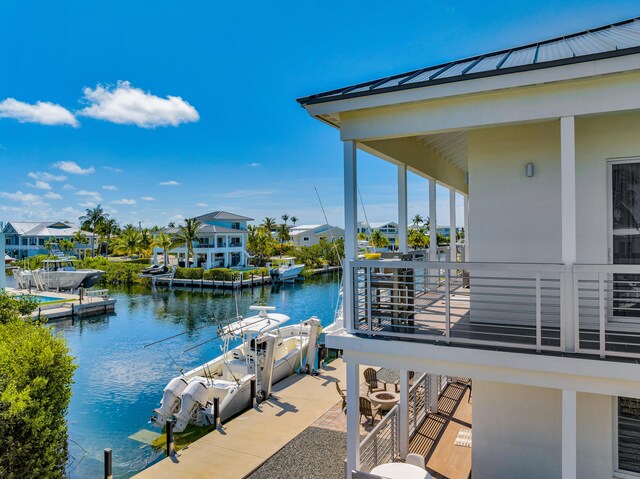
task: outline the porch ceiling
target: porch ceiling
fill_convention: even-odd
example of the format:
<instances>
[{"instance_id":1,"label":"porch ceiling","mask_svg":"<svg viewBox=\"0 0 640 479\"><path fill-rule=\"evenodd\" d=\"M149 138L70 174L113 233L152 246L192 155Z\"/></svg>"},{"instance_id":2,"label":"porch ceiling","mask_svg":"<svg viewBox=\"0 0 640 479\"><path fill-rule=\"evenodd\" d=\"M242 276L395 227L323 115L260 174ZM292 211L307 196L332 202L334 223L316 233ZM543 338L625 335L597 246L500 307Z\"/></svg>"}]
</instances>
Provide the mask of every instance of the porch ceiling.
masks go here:
<instances>
[{"instance_id":1,"label":"porch ceiling","mask_svg":"<svg viewBox=\"0 0 640 479\"><path fill-rule=\"evenodd\" d=\"M466 131L452 132L430 135L424 135L417 138L424 143L426 147L430 148L435 152L451 163L455 167L463 171L467 171L468 159L468 153L467 134Z\"/></svg>"}]
</instances>

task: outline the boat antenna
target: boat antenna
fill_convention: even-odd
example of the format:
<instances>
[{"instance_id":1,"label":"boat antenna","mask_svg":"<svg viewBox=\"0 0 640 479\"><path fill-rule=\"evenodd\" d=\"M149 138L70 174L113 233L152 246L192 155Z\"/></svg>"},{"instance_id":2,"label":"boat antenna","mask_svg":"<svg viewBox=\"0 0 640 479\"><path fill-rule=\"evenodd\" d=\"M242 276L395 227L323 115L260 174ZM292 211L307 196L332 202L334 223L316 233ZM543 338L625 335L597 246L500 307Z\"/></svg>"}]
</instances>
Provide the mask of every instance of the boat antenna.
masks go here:
<instances>
[{"instance_id":1,"label":"boat antenna","mask_svg":"<svg viewBox=\"0 0 640 479\"><path fill-rule=\"evenodd\" d=\"M314 184L314 189L316 193L326 224L329 225L329 229L332 240L332 244L335 250L340 265L342 264L339 252L336 244L335 237L333 233L333 228L329 222L320 196L316 186Z\"/></svg>"},{"instance_id":2,"label":"boat antenna","mask_svg":"<svg viewBox=\"0 0 640 479\"><path fill-rule=\"evenodd\" d=\"M360 199L360 201L365 219L366 224L369 228L370 230L370 223L369 223L364 204L359 186L357 186L358 195Z\"/></svg>"},{"instance_id":3,"label":"boat antenna","mask_svg":"<svg viewBox=\"0 0 640 479\"><path fill-rule=\"evenodd\" d=\"M165 351L174 364L176 368L177 368L181 375L184 375L184 368L180 367L180 366L176 361L174 358L166 348L165 349L164 347Z\"/></svg>"},{"instance_id":4,"label":"boat antenna","mask_svg":"<svg viewBox=\"0 0 640 479\"><path fill-rule=\"evenodd\" d=\"M183 354L199 347L223 336L228 333L224 332L217 334L217 335L206 340L182 351L181 354ZM263 320L263 318L258 319L258 320L244 324L245 327L254 324ZM234 319L238 319L240 318L236 318Z\"/></svg>"}]
</instances>

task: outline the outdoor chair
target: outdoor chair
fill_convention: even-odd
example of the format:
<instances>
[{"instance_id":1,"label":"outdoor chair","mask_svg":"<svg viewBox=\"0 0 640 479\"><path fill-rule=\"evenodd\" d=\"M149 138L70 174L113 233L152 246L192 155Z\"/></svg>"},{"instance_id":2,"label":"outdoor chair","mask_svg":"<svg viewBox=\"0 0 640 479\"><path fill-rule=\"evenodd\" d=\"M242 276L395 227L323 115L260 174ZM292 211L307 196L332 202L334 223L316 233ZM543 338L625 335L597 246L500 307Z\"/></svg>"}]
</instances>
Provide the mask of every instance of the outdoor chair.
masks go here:
<instances>
[{"instance_id":1,"label":"outdoor chair","mask_svg":"<svg viewBox=\"0 0 640 479\"><path fill-rule=\"evenodd\" d=\"M371 400L366 397L360 396L359 402L360 410L360 420L363 415L371 420L371 426L373 426L375 422L375 417L378 416L382 419L382 413L381 406L374 406Z\"/></svg>"},{"instance_id":2,"label":"outdoor chair","mask_svg":"<svg viewBox=\"0 0 640 479\"><path fill-rule=\"evenodd\" d=\"M362 471L358 471L354 470L352 473L351 477L354 479L389 479L382 476L381 476Z\"/></svg>"},{"instance_id":3,"label":"outdoor chair","mask_svg":"<svg viewBox=\"0 0 640 479\"><path fill-rule=\"evenodd\" d=\"M373 392L384 390L386 391L386 383L377 379L377 371L373 368L367 368L364 372L364 377L368 387L368 392L369 394Z\"/></svg>"},{"instance_id":4,"label":"outdoor chair","mask_svg":"<svg viewBox=\"0 0 640 479\"><path fill-rule=\"evenodd\" d=\"M415 453L410 453L406 455L405 463L413 465L421 468L426 470L426 464L425 457L419 454Z\"/></svg>"},{"instance_id":5,"label":"outdoor chair","mask_svg":"<svg viewBox=\"0 0 640 479\"><path fill-rule=\"evenodd\" d=\"M415 372L413 371L409 371L409 384L410 388L413 384L413 381L415 376ZM400 380L398 380L393 383L395 388L395 392L398 393L400 392Z\"/></svg>"},{"instance_id":6,"label":"outdoor chair","mask_svg":"<svg viewBox=\"0 0 640 479\"><path fill-rule=\"evenodd\" d=\"M346 390L340 388L339 382L335 382L335 385L338 392L342 400L342 404L341 407L343 411L346 409L347 403Z\"/></svg>"}]
</instances>

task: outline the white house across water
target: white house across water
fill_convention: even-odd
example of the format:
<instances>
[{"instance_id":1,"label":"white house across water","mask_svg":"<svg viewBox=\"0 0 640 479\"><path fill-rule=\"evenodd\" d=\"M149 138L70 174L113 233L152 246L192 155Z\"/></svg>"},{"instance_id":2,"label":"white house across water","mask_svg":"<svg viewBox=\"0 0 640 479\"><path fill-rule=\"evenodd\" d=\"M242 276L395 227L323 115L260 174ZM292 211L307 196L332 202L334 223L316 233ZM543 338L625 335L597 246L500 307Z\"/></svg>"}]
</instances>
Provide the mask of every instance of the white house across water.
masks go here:
<instances>
[{"instance_id":1,"label":"white house across water","mask_svg":"<svg viewBox=\"0 0 640 479\"><path fill-rule=\"evenodd\" d=\"M400 369L398 428L392 430L396 456L404 459L410 444L409 370L471 379L473 418L472 474L474 478L640 478L640 191L640 18L557 38L426 68L298 99L311 116L339 130L344 147L345 253L344 314L342 328L326 338L328 346L343 349L347 367L347 471L358 470L365 463L359 435L358 392L360 364ZM437 183L450 189L450 225L455 225L455 191L464 196L466 249L463 262L435 262L434 250L429 260L357 261L357 152L365 151L397 166L399 249L407 252L407 170L419 175L429 184L430 224L436 224L435 191Z\"/></svg>"},{"instance_id":2,"label":"white house across water","mask_svg":"<svg viewBox=\"0 0 640 479\"><path fill-rule=\"evenodd\" d=\"M83 231L78 226L71 223L57 221L39 222L9 221L1 229L3 234L6 254L16 259L20 259L59 250L58 246L60 241L65 240L72 242L76 253L81 254L92 250L95 234ZM75 242L74 237L79 231L87 240L83 243Z\"/></svg>"},{"instance_id":3,"label":"white house across water","mask_svg":"<svg viewBox=\"0 0 640 479\"><path fill-rule=\"evenodd\" d=\"M246 266L249 255L246 250L247 230L247 223L254 219L236 214L223 211L216 211L194 218L202 223L198 232L196 244L193 245L193 257L187 261L187 249L186 245L172 248L168 253L177 254L179 264L190 265L207 269L216 268L239 267ZM179 233L179 227L167 228L162 232L172 235ZM154 246L154 264L157 264L157 254L163 251L159 248Z\"/></svg>"},{"instance_id":4,"label":"white house across water","mask_svg":"<svg viewBox=\"0 0 640 479\"><path fill-rule=\"evenodd\" d=\"M295 246L311 246L320 243L320 240L323 239L328 242L344 237L344 230L341 228L327 224L313 225L298 225L291 227L289 231L290 235L291 241Z\"/></svg>"}]
</instances>

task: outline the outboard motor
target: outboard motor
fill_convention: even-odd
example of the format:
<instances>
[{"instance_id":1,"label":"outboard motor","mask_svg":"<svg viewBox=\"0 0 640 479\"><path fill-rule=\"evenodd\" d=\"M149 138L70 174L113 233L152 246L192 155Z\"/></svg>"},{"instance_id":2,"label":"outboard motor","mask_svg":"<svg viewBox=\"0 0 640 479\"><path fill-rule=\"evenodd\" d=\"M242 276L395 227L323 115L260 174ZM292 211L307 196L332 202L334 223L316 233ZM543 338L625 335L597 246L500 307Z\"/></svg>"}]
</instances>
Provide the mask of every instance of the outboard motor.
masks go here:
<instances>
[{"instance_id":1,"label":"outboard motor","mask_svg":"<svg viewBox=\"0 0 640 479\"><path fill-rule=\"evenodd\" d=\"M203 408L207 406L209 394L207 384L207 379L202 377L192 378L182 395L180 411L175 416L174 432L183 432L189 423L195 412L201 407Z\"/></svg>"},{"instance_id":2,"label":"outboard motor","mask_svg":"<svg viewBox=\"0 0 640 479\"><path fill-rule=\"evenodd\" d=\"M171 416L180 409L181 395L188 385L187 380L182 377L176 377L171 380L164 389L160 407L153 411L158 415L153 419L159 426L164 426Z\"/></svg>"}]
</instances>

